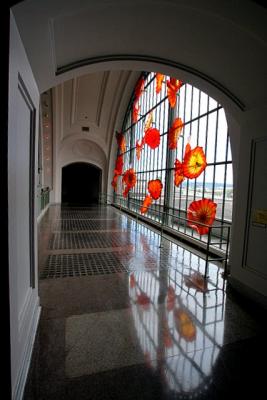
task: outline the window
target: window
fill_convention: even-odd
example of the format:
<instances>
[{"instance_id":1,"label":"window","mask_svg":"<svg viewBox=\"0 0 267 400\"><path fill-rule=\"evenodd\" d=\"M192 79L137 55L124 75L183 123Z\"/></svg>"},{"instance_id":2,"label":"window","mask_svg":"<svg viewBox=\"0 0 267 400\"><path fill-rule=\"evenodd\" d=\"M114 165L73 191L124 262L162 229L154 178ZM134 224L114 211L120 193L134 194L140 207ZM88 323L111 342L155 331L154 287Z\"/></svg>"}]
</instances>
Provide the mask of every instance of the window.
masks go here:
<instances>
[{"instance_id":1,"label":"window","mask_svg":"<svg viewBox=\"0 0 267 400\"><path fill-rule=\"evenodd\" d=\"M193 201L205 198L211 200L217 204L215 221L213 226L220 226L220 229L212 229L212 235L220 238L218 245L222 250L224 246L223 242L226 232L223 227L231 223L232 215L233 182L232 167L232 160L230 142L224 109L212 98L203 92L189 84L183 83L176 94L176 103L174 107L170 106L167 83L170 77L164 76L161 91L156 94L156 72L142 74L140 79L144 79L144 88L138 102L139 107L137 121L133 122L133 111L135 96L134 92L123 123L122 130L126 143L126 150L122 151L124 164L123 171L133 168L137 179L136 185L130 190L127 197L123 198L122 177L119 177L115 199L116 203L140 214L140 208L148 192L147 185L150 180L160 179L163 185L160 198L152 203L144 217L159 223L163 223L172 229L201 241L207 241L207 235L201 235L189 226L186 220L188 207ZM183 160L188 142L192 149L198 146L202 147L205 155L207 164L205 169L197 178L184 180L179 186L174 186L175 160ZM145 124L152 115L152 126L160 131L160 145L154 149L144 144L139 160L136 156L136 145L140 144L144 136ZM181 118L183 126L176 148L171 150L168 145L168 132L176 118Z\"/></svg>"}]
</instances>

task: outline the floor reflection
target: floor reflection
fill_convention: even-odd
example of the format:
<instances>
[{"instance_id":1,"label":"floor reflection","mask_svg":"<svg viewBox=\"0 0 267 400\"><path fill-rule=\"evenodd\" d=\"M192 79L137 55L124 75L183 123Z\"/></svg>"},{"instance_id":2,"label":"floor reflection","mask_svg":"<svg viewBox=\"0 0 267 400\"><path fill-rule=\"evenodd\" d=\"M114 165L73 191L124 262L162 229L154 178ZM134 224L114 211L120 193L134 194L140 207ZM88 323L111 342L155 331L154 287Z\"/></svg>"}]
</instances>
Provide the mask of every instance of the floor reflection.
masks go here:
<instances>
[{"instance_id":1,"label":"floor reflection","mask_svg":"<svg viewBox=\"0 0 267 400\"><path fill-rule=\"evenodd\" d=\"M51 206L39 225L39 289L42 311L24 400L137 400L220 399L231 398L233 391L240 398L240 390L254 392L253 378L259 387L263 387L257 355L266 354L264 340L260 339L261 325L226 293L220 265L213 262L209 262L208 279L204 282L205 260L202 254L181 243L161 238L159 233L110 207L95 207L80 209Z\"/></svg>"},{"instance_id":2,"label":"floor reflection","mask_svg":"<svg viewBox=\"0 0 267 400\"><path fill-rule=\"evenodd\" d=\"M147 272L131 272L129 279L129 295L131 299L131 307L137 336L148 366L160 373L170 390L180 393L187 393L198 392L208 388L209 383L212 379L211 373L223 344L224 330L224 292L219 290L208 293L200 293L196 288L186 286L183 271L171 269ZM166 253L163 257L168 257Z\"/></svg>"}]
</instances>

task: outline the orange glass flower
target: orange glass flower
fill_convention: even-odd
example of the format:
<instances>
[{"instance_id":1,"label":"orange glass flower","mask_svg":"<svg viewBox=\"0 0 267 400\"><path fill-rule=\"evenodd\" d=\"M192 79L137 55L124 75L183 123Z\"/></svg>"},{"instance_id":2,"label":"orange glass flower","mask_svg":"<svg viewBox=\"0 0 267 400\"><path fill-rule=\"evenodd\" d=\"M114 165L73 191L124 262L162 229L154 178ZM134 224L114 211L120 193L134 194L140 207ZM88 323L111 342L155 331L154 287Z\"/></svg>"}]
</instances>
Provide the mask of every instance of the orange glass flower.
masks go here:
<instances>
[{"instance_id":1,"label":"orange glass flower","mask_svg":"<svg viewBox=\"0 0 267 400\"><path fill-rule=\"evenodd\" d=\"M150 180L148 183L148 190L152 198L155 200L159 199L160 195L161 197L161 193L163 186L163 185L160 179L155 179L157 180Z\"/></svg>"},{"instance_id":2,"label":"orange glass flower","mask_svg":"<svg viewBox=\"0 0 267 400\"><path fill-rule=\"evenodd\" d=\"M177 158L175 161L174 179L174 183L177 187L183 182L185 178L184 175L183 165Z\"/></svg>"},{"instance_id":3,"label":"orange glass flower","mask_svg":"<svg viewBox=\"0 0 267 400\"><path fill-rule=\"evenodd\" d=\"M126 141L124 135L122 133L116 132L116 137L119 149L123 154L126 150Z\"/></svg>"},{"instance_id":4,"label":"orange glass flower","mask_svg":"<svg viewBox=\"0 0 267 400\"><path fill-rule=\"evenodd\" d=\"M164 78L164 74L158 73L156 73L156 93L159 94L162 88L162 83Z\"/></svg>"},{"instance_id":5,"label":"orange glass flower","mask_svg":"<svg viewBox=\"0 0 267 400\"><path fill-rule=\"evenodd\" d=\"M144 89L145 83L145 82L144 78L141 78L138 82L135 88L135 100L138 101Z\"/></svg>"},{"instance_id":6,"label":"orange glass flower","mask_svg":"<svg viewBox=\"0 0 267 400\"><path fill-rule=\"evenodd\" d=\"M187 214L188 224L190 226L195 230L201 235L209 233L209 228L213 223L215 218L216 212L217 204L209 199L203 198L203 199L192 202L189 206L187 210ZM198 224L198 222L204 224L209 226L203 226Z\"/></svg>"},{"instance_id":7,"label":"orange glass flower","mask_svg":"<svg viewBox=\"0 0 267 400\"><path fill-rule=\"evenodd\" d=\"M145 143L153 149L157 148L159 146L160 142L160 133L158 129L154 128L150 128L145 131L145 135L144 137Z\"/></svg>"},{"instance_id":8,"label":"orange glass flower","mask_svg":"<svg viewBox=\"0 0 267 400\"><path fill-rule=\"evenodd\" d=\"M123 184L127 186L125 188L122 196L127 197L128 193L130 190L130 189L134 187L137 181L135 172L133 168L129 169L124 173L122 180Z\"/></svg>"},{"instance_id":9,"label":"orange glass flower","mask_svg":"<svg viewBox=\"0 0 267 400\"><path fill-rule=\"evenodd\" d=\"M176 95L181 86L182 86L183 82L174 78L169 78L171 79L167 81L167 85L168 89L167 92L169 103L173 109L176 103Z\"/></svg>"},{"instance_id":10,"label":"orange glass flower","mask_svg":"<svg viewBox=\"0 0 267 400\"><path fill-rule=\"evenodd\" d=\"M138 117L139 109L140 108L138 104L137 105L137 101L136 100L133 104L132 115L132 122L135 123L138 121Z\"/></svg>"},{"instance_id":11,"label":"orange glass flower","mask_svg":"<svg viewBox=\"0 0 267 400\"><path fill-rule=\"evenodd\" d=\"M147 212L149 207L152 203L152 199L150 195L147 195L145 198L141 207L140 210L141 213L144 214Z\"/></svg>"},{"instance_id":12,"label":"orange glass flower","mask_svg":"<svg viewBox=\"0 0 267 400\"><path fill-rule=\"evenodd\" d=\"M121 175L123 170L123 156L122 154L118 156L116 160L115 171L114 169L114 174Z\"/></svg>"},{"instance_id":13,"label":"orange glass flower","mask_svg":"<svg viewBox=\"0 0 267 400\"><path fill-rule=\"evenodd\" d=\"M139 161L141 154L142 149L143 151L144 143L144 138L140 139L142 140L137 140L136 145L136 156Z\"/></svg>"},{"instance_id":14,"label":"orange glass flower","mask_svg":"<svg viewBox=\"0 0 267 400\"><path fill-rule=\"evenodd\" d=\"M181 133L184 125L181 118L176 118L173 123L168 133L168 145L171 150L176 149L178 140Z\"/></svg>"},{"instance_id":15,"label":"orange glass flower","mask_svg":"<svg viewBox=\"0 0 267 400\"><path fill-rule=\"evenodd\" d=\"M196 339L196 327L188 313L185 310L177 309L174 312L174 316L177 330L180 335L187 341L190 342Z\"/></svg>"},{"instance_id":16,"label":"orange glass flower","mask_svg":"<svg viewBox=\"0 0 267 400\"><path fill-rule=\"evenodd\" d=\"M184 175L186 177L190 179L196 178L203 172L206 167L207 164L205 155L202 147L197 146L196 148L190 150L185 154L183 163Z\"/></svg>"},{"instance_id":17,"label":"orange glass flower","mask_svg":"<svg viewBox=\"0 0 267 400\"><path fill-rule=\"evenodd\" d=\"M153 120L153 114L151 111L147 116L145 120L144 131L144 132L151 127Z\"/></svg>"}]
</instances>

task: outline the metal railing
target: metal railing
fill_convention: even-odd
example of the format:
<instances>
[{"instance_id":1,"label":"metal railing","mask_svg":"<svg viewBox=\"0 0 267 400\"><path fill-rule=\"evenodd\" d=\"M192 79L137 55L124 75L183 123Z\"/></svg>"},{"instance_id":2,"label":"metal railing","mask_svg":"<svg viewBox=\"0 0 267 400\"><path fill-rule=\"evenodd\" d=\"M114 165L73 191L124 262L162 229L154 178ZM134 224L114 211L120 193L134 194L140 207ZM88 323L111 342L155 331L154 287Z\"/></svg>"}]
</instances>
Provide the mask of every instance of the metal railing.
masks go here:
<instances>
[{"instance_id":1,"label":"metal railing","mask_svg":"<svg viewBox=\"0 0 267 400\"><path fill-rule=\"evenodd\" d=\"M196 224L209 228L206 242L201 242L198 247L205 251L205 266L204 279L208 279L208 268L210 262L221 262L224 266L223 278L226 279L228 274L228 259L229 253L230 231L231 225L220 224L211 226L199 222ZM183 224L187 224L189 222L196 222L183 217L164 211L153 209L153 213L157 213L157 220L152 220L149 218L144 216L133 209L130 208L129 205L138 206L138 211L140 206L139 202L129 199L125 200L122 196L116 196L116 202L114 202L114 196L112 195L101 193L100 198L100 204L110 204L135 216L136 222L140 219L151 224L151 223L160 230L160 248L163 235L164 232L168 233L169 229L173 233L179 234L176 237L183 236L188 238L188 244L193 243L193 240L191 236L172 229L166 222L169 217L174 217ZM226 230L226 234L222 237L221 235L218 243L218 234L214 233L217 230L221 231ZM220 245L225 244L225 249L217 250L216 245ZM194 230L189 225L188 228ZM171 240L170 235L167 240Z\"/></svg>"}]
</instances>

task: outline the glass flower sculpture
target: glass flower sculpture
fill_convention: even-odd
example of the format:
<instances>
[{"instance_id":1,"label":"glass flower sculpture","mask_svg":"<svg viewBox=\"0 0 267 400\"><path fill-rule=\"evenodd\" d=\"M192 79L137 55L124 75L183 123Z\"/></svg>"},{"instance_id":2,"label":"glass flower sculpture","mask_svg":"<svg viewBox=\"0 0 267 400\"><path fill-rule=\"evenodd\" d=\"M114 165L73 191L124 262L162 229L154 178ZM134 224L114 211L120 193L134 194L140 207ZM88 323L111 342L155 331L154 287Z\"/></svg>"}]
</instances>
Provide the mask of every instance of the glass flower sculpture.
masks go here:
<instances>
[{"instance_id":1,"label":"glass flower sculpture","mask_svg":"<svg viewBox=\"0 0 267 400\"><path fill-rule=\"evenodd\" d=\"M156 73L156 92L158 95L161 91L162 87L162 83L164 79L164 74L158 73Z\"/></svg>"},{"instance_id":2,"label":"glass flower sculpture","mask_svg":"<svg viewBox=\"0 0 267 400\"><path fill-rule=\"evenodd\" d=\"M184 125L182 119L180 118L176 118L173 123L168 133L168 145L171 150L173 150L177 148L177 145L179 137L182 131Z\"/></svg>"},{"instance_id":3,"label":"glass flower sculpture","mask_svg":"<svg viewBox=\"0 0 267 400\"><path fill-rule=\"evenodd\" d=\"M150 128L145 131L144 142L152 149L156 149L160 144L160 133L158 129L154 128Z\"/></svg>"},{"instance_id":4,"label":"glass flower sculpture","mask_svg":"<svg viewBox=\"0 0 267 400\"><path fill-rule=\"evenodd\" d=\"M122 181L125 186L125 188L123 194L124 197L128 197L127 196L129 192L135 185L137 181L136 175L134 170L132 167L125 172L123 176Z\"/></svg>"},{"instance_id":5,"label":"glass flower sculpture","mask_svg":"<svg viewBox=\"0 0 267 400\"><path fill-rule=\"evenodd\" d=\"M145 198L141 207L140 210L141 213L144 214L148 211L148 209L152 203L152 197L149 195L148 194Z\"/></svg>"},{"instance_id":6,"label":"glass flower sculpture","mask_svg":"<svg viewBox=\"0 0 267 400\"><path fill-rule=\"evenodd\" d=\"M148 183L148 190L152 198L155 200L159 199L160 195L161 197L161 193L163 186L163 185L160 179L156 179L154 180L150 180Z\"/></svg>"},{"instance_id":7,"label":"glass flower sculpture","mask_svg":"<svg viewBox=\"0 0 267 400\"><path fill-rule=\"evenodd\" d=\"M198 232L200 235L207 234L214 221L216 213L217 204L209 199L203 198L204 199L194 201L188 206L187 213L188 225ZM203 226L197 223L208 225L209 226Z\"/></svg>"},{"instance_id":8,"label":"glass flower sculpture","mask_svg":"<svg viewBox=\"0 0 267 400\"><path fill-rule=\"evenodd\" d=\"M206 167L207 164L205 155L202 147L197 146L193 149L191 149L185 152L183 163L183 170L184 176L190 179L196 178L203 172Z\"/></svg>"}]
</instances>

